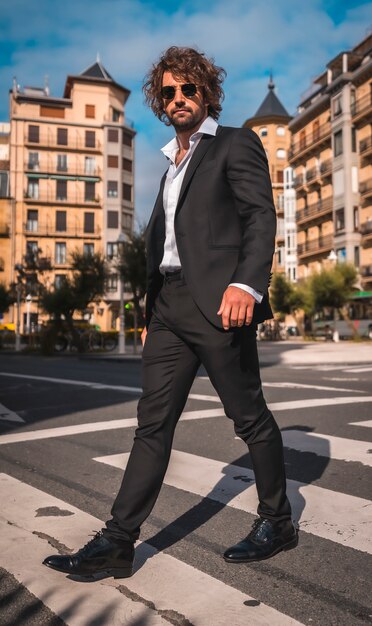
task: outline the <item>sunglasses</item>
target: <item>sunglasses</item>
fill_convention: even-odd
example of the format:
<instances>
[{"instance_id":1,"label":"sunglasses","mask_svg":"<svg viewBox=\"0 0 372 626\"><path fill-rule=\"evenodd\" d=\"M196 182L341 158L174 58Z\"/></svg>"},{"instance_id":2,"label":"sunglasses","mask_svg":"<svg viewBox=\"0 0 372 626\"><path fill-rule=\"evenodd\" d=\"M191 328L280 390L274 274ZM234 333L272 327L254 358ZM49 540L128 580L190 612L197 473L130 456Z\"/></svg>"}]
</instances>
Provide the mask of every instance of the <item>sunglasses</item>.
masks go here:
<instances>
[{"instance_id":1,"label":"sunglasses","mask_svg":"<svg viewBox=\"0 0 372 626\"><path fill-rule=\"evenodd\" d=\"M185 83L180 86L183 95L188 98L195 96L197 92L197 86L193 83ZM173 86L163 86L161 89L161 95L163 99L170 100L174 99L176 92L176 88Z\"/></svg>"}]
</instances>

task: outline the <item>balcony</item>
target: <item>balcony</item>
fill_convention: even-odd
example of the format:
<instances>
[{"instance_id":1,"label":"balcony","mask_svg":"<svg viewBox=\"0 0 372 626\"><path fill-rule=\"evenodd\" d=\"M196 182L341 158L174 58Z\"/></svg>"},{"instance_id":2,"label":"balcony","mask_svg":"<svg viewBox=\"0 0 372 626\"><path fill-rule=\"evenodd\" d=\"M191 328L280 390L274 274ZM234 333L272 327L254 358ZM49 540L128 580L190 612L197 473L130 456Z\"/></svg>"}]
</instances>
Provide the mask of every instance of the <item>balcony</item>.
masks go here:
<instances>
[{"instance_id":1,"label":"balcony","mask_svg":"<svg viewBox=\"0 0 372 626\"><path fill-rule=\"evenodd\" d=\"M0 272L3 272L5 269L5 262L3 258L1 256L0 259Z\"/></svg>"},{"instance_id":2,"label":"balcony","mask_svg":"<svg viewBox=\"0 0 372 626\"><path fill-rule=\"evenodd\" d=\"M362 279L363 283L368 283L372 282L372 265L367 265L365 266L361 266L360 268L360 272Z\"/></svg>"},{"instance_id":3,"label":"balcony","mask_svg":"<svg viewBox=\"0 0 372 626\"><path fill-rule=\"evenodd\" d=\"M367 93L366 95L358 99L352 104L351 109L352 120L354 125L359 125L359 123L365 123L372 120L372 93Z\"/></svg>"},{"instance_id":4,"label":"balcony","mask_svg":"<svg viewBox=\"0 0 372 626\"><path fill-rule=\"evenodd\" d=\"M27 222L23 224L23 235L41 238L42 237L74 239L84 238L85 239L97 239L101 237L101 229L97 226L95 227L93 232L87 232L78 224L65 230L57 230L55 225L49 223L39 223L34 221L32 222Z\"/></svg>"},{"instance_id":5,"label":"balcony","mask_svg":"<svg viewBox=\"0 0 372 626\"><path fill-rule=\"evenodd\" d=\"M320 174L322 181L330 177L332 177L332 159L328 159L326 160L321 162L320 165L319 170L320 168Z\"/></svg>"},{"instance_id":6,"label":"balcony","mask_svg":"<svg viewBox=\"0 0 372 626\"><path fill-rule=\"evenodd\" d=\"M333 203L333 199L334 198L331 197L321 200L302 209L297 211L296 218L297 225L300 226L307 222L312 222L314 226L315 224L320 222L327 221L324 219L327 215L330 220L332 217Z\"/></svg>"},{"instance_id":7,"label":"balcony","mask_svg":"<svg viewBox=\"0 0 372 626\"><path fill-rule=\"evenodd\" d=\"M369 180L364 181L359 184L359 191L363 205L366 205L370 203L368 202L372 197L372 179L367 179Z\"/></svg>"},{"instance_id":8,"label":"balcony","mask_svg":"<svg viewBox=\"0 0 372 626\"><path fill-rule=\"evenodd\" d=\"M372 155L372 135L364 139L359 142L359 151L360 157L364 159Z\"/></svg>"},{"instance_id":9,"label":"balcony","mask_svg":"<svg viewBox=\"0 0 372 626\"><path fill-rule=\"evenodd\" d=\"M304 258L307 257L311 257L322 256L327 253L331 251L333 247L333 235L328 235L315 239L309 240L297 246L297 251L298 257Z\"/></svg>"},{"instance_id":10,"label":"balcony","mask_svg":"<svg viewBox=\"0 0 372 626\"><path fill-rule=\"evenodd\" d=\"M310 158L310 155L315 151L319 151L320 146L331 141L331 124L327 122L316 129L312 132L292 143L289 153L289 160L290 164L294 164L297 161Z\"/></svg>"},{"instance_id":11,"label":"balcony","mask_svg":"<svg viewBox=\"0 0 372 626\"><path fill-rule=\"evenodd\" d=\"M362 243L363 247L370 247L372 243L372 219L370 219L365 222L361 224L359 230L362 236Z\"/></svg>"},{"instance_id":12,"label":"balcony","mask_svg":"<svg viewBox=\"0 0 372 626\"><path fill-rule=\"evenodd\" d=\"M40 134L39 137L30 137L26 133L24 141L25 145L33 148L34 149L38 148L42 149L47 148L52 149L56 149L60 151L68 151L97 152L101 152L102 150L101 142L96 139L95 142L87 142L92 145L86 145L85 137L68 137L68 144L58 143L57 136L50 134Z\"/></svg>"},{"instance_id":13,"label":"balcony","mask_svg":"<svg viewBox=\"0 0 372 626\"><path fill-rule=\"evenodd\" d=\"M8 224L3 223L1 224L0 222L0 238L6 238L10 236L10 228Z\"/></svg>"},{"instance_id":14,"label":"balcony","mask_svg":"<svg viewBox=\"0 0 372 626\"><path fill-rule=\"evenodd\" d=\"M49 192L29 193L25 190L24 197L25 202L30 203L54 205L89 206L99 207L101 202L100 196L96 196L88 199L84 197L84 194L74 193L69 193L66 197L62 196L57 196L55 192Z\"/></svg>"},{"instance_id":15,"label":"balcony","mask_svg":"<svg viewBox=\"0 0 372 626\"><path fill-rule=\"evenodd\" d=\"M38 173L42 174L43 173L56 174L56 176L73 176L85 178L86 177L90 177L101 178L101 168L97 166L93 167L85 168L83 164L78 163L71 165L70 162L65 169L58 167L56 163L52 163L47 161L42 161L38 163L31 163L26 161L24 165L24 171L27 172Z\"/></svg>"}]
</instances>

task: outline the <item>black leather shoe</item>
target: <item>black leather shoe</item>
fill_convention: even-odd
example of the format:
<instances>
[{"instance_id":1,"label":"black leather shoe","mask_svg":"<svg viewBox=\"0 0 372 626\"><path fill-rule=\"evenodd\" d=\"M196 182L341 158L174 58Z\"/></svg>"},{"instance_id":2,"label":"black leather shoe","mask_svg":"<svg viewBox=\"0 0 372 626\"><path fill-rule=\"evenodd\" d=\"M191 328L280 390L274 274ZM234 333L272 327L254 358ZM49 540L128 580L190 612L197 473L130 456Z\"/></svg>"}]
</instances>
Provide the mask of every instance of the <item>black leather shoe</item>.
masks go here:
<instances>
[{"instance_id":1,"label":"black leather shoe","mask_svg":"<svg viewBox=\"0 0 372 626\"><path fill-rule=\"evenodd\" d=\"M100 530L85 546L75 553L71 555L53 555L46 558L42 564L59 571L69 574L87 577L91 577L97 574L106 574L115 578L123 578L132 576L132 571L134 556L134 544L129 541L123 541L120 545L113 542L106 538Z\"/></svg>"},{"instance_id":2,"label":"black leather shoe","mask_svg":"<svg viewBox=\"0 0 372 626\"><path fill-rule=\"evenodd\" d=\"M258 518L253 524L252 530L245 539L225 551L224 555L224 559L229 562L236 563L241 563L258 561L270 558L281 551L293 549L298 545L298 533L291 520L287 520L275 523L268 519Z\"/></svg>"}]
</instances>

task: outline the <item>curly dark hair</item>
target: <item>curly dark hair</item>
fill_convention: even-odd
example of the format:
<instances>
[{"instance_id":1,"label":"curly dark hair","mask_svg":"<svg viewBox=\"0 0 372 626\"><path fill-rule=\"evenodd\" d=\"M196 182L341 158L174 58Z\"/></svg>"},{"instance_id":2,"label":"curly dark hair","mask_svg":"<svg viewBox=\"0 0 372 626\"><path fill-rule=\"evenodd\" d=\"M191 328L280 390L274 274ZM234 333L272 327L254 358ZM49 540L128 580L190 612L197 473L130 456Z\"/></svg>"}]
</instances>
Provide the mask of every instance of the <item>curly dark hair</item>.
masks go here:
<instances>
[{"instance_id":1,"label":"curly dark hair","mask_svg":"<svg viewBox=\"0 0 372 626\"><path fill-rule=\"evenodd\" d=\"M208 59L205 54L193 48L172 46L162 54L158 63L153 65L144 80L143 89L145 100L157 117L167 125L171 125L164 111L164 103L161 94L162 81L164 72L169 70L176 78L197 84L202 87L205 100L208 104L208 113L213 119L217 120L222 109L221 103L224 98L222 84L226 74L224 69L215 65L213 58Z\"/></svg>"}]
</instances>

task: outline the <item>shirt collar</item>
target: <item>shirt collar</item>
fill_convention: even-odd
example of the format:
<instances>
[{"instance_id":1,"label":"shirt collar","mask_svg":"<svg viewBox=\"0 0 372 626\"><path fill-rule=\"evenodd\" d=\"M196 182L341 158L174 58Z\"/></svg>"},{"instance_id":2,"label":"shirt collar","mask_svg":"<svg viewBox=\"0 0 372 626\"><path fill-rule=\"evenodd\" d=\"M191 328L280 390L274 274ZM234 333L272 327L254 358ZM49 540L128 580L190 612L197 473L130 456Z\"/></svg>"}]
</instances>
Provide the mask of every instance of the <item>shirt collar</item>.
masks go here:
<instances>
[{"instance_id":1,"label":"shirt collar","mask_svg":"<svg viewBox=\"0 0 372 626\"><path fill-rule=\"evenodd\" d=\"M217 132L218 124L211 116L208 116L203 122L199 128L190 138L190 143L204 134L215 136ZM178 142L175 136L171 141L164 146L161 150L165 156L169 159L173 160L172 158L179 147Z\"/></svg>"}]
</instances>

